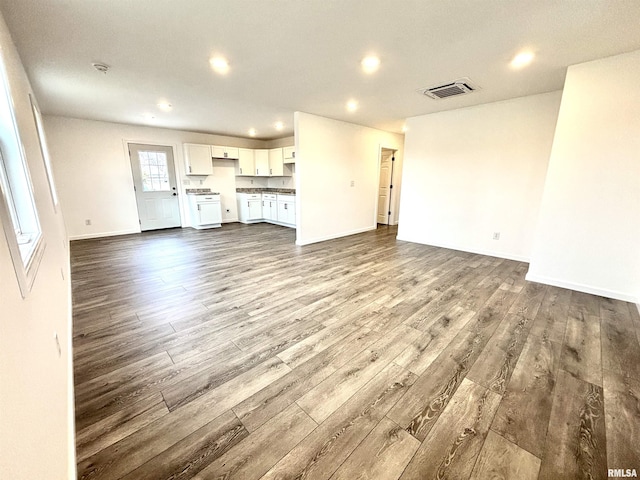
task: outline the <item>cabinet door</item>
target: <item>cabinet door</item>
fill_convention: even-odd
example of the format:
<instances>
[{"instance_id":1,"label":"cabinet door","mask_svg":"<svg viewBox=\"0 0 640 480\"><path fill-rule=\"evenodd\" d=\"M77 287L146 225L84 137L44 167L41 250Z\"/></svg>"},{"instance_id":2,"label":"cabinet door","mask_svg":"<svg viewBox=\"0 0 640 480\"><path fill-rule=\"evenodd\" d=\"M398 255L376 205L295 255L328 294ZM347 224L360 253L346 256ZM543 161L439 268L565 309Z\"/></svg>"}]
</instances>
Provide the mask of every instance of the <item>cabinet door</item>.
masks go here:
<instances>
[{"instance_id":1,"label":"cabinet door","mask_svg":"<svg viewBox=\"0 0 640 480\"><path fill-rule=\"evenodd\" d=\"M286 202L285 205L286 205L287 217L287 223L293 225L297 224L296 223L296 219L295 204L294 202Z\"/></svg>"},{"instance_id":2,"label":"cabinet door","mask_svg":"<svg viewBox=\"0 0 640 480\"><path fill-rule=\"evenodd\" d=\"M216 202L209 203L198 203L199 221L200 225L215 224L221 223L221 208L220 203Z\"/></svg>"},{"instance_id":3,"label":"cabinet door","mask_svg":"<svg viewBox=\"0 0 640 480\"><path fill-rule=\"evenodd\" d=\"M294 225L296 224L295 207L295 202L291 201L285 201L279 200L277 203L277 220L282 223L287 224Z\"/></svg>"},{"instance_id":4,"label":"cabinet door","mask_svg":"<svg viewBox=\"0 0 640 480\"><path fill-rule=\"evenodd\" d=\"M265 149L254 150L255 164L255 176L269 176L269 151Z\"/></svg>"},{"instance_id":5,"label":"cabinet door","mask_svg":"<svg viewBox=\"0 0 640 480\"><path fill-rule=\"evenodd\" d=\"M237 176L255 176L255 167L254 150L241 148L237 150L239 150L239 157L237 166L236 171Z\"/></svg>"},{"instance_id":6,"label":"cabinet door","mask_svg":"<svg viewBox=\"0 0 640 480\"><path fill-rule=\"evenodd\" d=\"M263 218L262 213L262 204L260 199L253 199L248 201L248 220L257 220Z\"/></svg>"},{"instance_id":7,"label":"cabinet door","mask_svg":"<svg viewBox=\"0 0 640 480\"><path fill-rule=\"evenodd\" d=\"M248 219L248 209L247 200L243 195L237 194L237 204L239 219L240 222L246 222Z\"/></svg>"},{"instance_id":8,"label":"cabinet door","mask_svg":"<svg viewBox=\"0 0 640 480\"><path fill-rule=\"evenodd\" d=\"M224 147L224 158L233 159L238 159L239 157L239 148L235 147Z\"/></svg>"},{"instance_id":9,"label":"cabinet door","mask_svg":"<svg viewBox=\"0 0 640 480\"><path fill-rule=\"evenodd\" d=\"M284 167L283 160L283 149L281 148L269 149L269 172L270 176L283 176Z\"/></svg>"},{"instance_id":10,"label":"cabinet door","mask_svg":"<svg viewBox=\"0 0 640 480\"><path fill-rule=\"evenodd\" d=\"M283 149L283 153L284 163L295 163L295 149L294 145L289 147L284 147Z\"/></svg>"},{"instance_id":11,"label":"cabinet door","mask_svg":"<svg viewBox=\"0 0 640 480\"><path fill-rule=\"evenodd\" d=\"M213 167L211 149L209 145L189 144L184 144L184 149L186 173L188 175L211 175L213 172Z\"/></svg>"},{"instance_id":12,"label":"cabinet door","mask_svg":"<svg viewBox=\"0 0 640 480\"><path fill-rule=\"evenodd\" d=\"M215 146L211 146L212 157L217 158L225 158L225 147L223 146L217 146L213 145Z\"/></svg>"},{"instance_id":13,"label":"cabinet door","mask_svg":"<svg viewBox=\"0 0 640 480\"><path fill-rule=\"evenodd\" d=\"M277 220L280 222L285 223L289 223L287 222L288 216L288 212L286 208L286 202L278 201L277 204Z\"/></svg>"},{"instance_id":14,"label":"cabinet door","mask_svg":"<svg viewBox=\"0 0 640 480\"><path fill-rule=\"evenodd\" d=\"M265 219L273 221L277 221L277 202L273 200L265 200L263 207L263 214Z\"/></svg>"}]
</instances>

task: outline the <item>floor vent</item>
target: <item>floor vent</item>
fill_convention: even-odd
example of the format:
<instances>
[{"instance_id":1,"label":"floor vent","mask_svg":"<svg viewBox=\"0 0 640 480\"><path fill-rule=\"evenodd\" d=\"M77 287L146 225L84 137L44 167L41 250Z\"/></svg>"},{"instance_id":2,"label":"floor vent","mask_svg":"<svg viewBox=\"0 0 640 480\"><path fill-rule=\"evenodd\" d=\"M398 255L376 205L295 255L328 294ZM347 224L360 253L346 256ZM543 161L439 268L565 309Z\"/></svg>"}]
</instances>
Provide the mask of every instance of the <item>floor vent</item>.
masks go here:
<instances>
[{"instance_id":1,"label":"floor vent","mask_svg":"<svg viewBox=\"0 0 640 480\"><path fill-rule=\"evenodd\" d=\"M450 83L431 87L418 90L418 92L433 99L441 99L455 96L468 94L478 90L478 87L472 85L468 78L463 78Z\"/></svg>"}]
</instances>

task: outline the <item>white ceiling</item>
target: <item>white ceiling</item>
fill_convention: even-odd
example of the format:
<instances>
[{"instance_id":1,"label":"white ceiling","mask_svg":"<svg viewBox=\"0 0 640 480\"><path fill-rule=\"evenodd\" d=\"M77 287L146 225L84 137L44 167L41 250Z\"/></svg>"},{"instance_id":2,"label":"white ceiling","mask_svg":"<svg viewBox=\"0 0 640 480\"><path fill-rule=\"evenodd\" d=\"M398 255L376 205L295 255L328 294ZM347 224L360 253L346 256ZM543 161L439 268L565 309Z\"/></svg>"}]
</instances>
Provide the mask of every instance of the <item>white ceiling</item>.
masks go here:
<instances>
[{"instance_id":1,"label":"white ceiling","mask_svg":"<svg viewBox=\"0 0 640 480\"><path fill-rule=\"evenodd\" d=\"M141 124L246 137L250 127L258 130L257 138L270 139L293 134L293 112L297 110L399 133L406 117L561 89L567 66L640 48L640 0L133 0L0 0L0 5L44 113L124 123ZM467 76L482 89L470 95L435 101L415 93L417 89L455 80ZM522 49L531 49L537 54L534 63L522 70L512 70L508 61ZM373 52L383 61L378 72L368 76L360 70L360 59ZM224 77L213 72L208 61L213 54L222 54L229 60L231 71ZM103 62L111 66L106 76L93 69L91 62ZM161 112L156 105L162 98L174 105L171 112ZM346 112L345 103L353 97L360 105L355 113ZM282 133L273 128L277 120L285 123ZM143 113L153 113L154 119L144 118Z\"/></svg>"}]
</instances>

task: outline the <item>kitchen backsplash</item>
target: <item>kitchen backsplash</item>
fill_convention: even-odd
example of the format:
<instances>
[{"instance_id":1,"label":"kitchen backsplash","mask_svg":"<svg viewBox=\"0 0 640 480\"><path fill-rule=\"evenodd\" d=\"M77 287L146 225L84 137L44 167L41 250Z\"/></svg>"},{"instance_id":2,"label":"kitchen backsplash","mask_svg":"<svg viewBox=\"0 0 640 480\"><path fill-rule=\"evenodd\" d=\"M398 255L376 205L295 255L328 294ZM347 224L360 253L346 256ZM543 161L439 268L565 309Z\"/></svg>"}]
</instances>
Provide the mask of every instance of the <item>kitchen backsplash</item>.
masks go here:
<instances>
[{"instance_id":1,"label":"kitchen backsplash","mask_svg":"<svg viewBox=\"0 0 640 480\"><path fill-rule=\"evenodd\" d=\"M236 188L264 188L268 187L269 178L261 177L245 177L237 176L235 178Z\"/></svg>"}]
</instances>

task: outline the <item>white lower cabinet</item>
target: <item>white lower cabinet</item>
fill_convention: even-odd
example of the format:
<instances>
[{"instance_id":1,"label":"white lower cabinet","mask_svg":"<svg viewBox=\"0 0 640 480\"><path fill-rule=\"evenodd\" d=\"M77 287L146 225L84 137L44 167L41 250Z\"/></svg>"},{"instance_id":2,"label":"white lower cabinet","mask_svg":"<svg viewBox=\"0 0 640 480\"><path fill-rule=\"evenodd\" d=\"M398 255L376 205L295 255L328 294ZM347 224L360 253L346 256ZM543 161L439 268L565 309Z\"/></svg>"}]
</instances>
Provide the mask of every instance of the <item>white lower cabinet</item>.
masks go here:
<instances>
[{"instance_id":1,"label":"white lower cabinet","mask_svg":"<svg viewBox=\"0 0 640 480\"><path fill-rule=\"evenodd\" d=\"M262 193L262 212L264 220L273 222L277 220L277 194L270 194Z\"/></svg>"},{"instance_id":2,"label":"white lower cabinet","mask_svg":"<svg viewBox=\"0 0 640 480\"><path fill-rule=\"evenodd\" d=\"M221 212L220 203L219 202L215 203L200 203L198 206L198 211L197 222L199 225L220 224L221 222Z\"/></svg>"},{"instance_id":3,"label":"white lower cabinet","mask_svg":"<svg viewBox=\"0 0 640 480\"><path fill-rule=\"evenodd\" d=\"M237 193L237 198L239 217L239 221L242 223L253 223L262 221L263 217L262 210L262 197L260 193L255 194L243 193Z\"/></svg>"},{"instance_id":4,"label":"white lower cabinet","mask_svg":"<svg viewBox=\"0 0 640 480\"><path fill-rule=\"evenodd\" d=\"M192 227L198 229L213 228L220 227L222 220L220 194L195 195L191 194L189 199L190 211L192 223Z\"/></svg>"},{"instance_id":5,"label":"white lower cabinet","mask_svg":"<svg viewBox=\"0 0 640 480\"><path fill-rule=\"evenodd\" d=\"M282 224L294 226L296 225L295 195L287 195L277 194L277 221Z\"/></svg>"},{"instance_id":6,"label":"white lower cabinet","mask_svg":"<svg viewBox=\"0 0 640 480\"><path fill-rule=\"evenodd\" d=\"M241 223L247 223L267 222L289 227L296 227L295 195L286 194L264 193L236 193L237 197L239 217Z\"/></svg>"}]
</instances>

